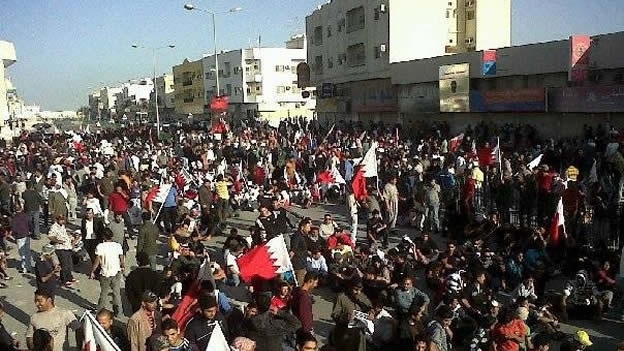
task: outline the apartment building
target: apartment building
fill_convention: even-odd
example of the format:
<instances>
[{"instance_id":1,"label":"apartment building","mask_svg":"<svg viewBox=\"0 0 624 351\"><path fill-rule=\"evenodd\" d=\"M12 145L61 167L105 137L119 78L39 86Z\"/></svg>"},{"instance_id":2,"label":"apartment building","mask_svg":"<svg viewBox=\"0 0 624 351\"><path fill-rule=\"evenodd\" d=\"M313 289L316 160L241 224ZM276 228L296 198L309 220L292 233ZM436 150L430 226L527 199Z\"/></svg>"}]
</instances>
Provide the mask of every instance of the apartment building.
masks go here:
<instances>
[{"instance_id":1,"label":"apartment building","mask_svg":"<svg viewBox=\"0 0 624 351\"><path fill-rule=\"evenodd\" d=\"M191 61L187 58L179 65L173 66L174 94L174 106L176 114L189 115L187 114L199 115L203 114L206 102L204 84L204 68L202 59Z\"/></svg>"},{"instance_id":2,"label":"apartment building","mask_svg":"<svg viewBox=\"0 0 624 351\"><path fill-rule=\"evenodd\" d=\"M390 79L390 64L392 63L509 46L511 42L511 0L333 0L321 6L306 18L306 32L309 38L307 60L311 70L311 84L318 88L317 114L320 119L382 119L386 116L393 116L397 113L396 92Z\"/></svg>"},{"instance_id":3,"label":"apartment building","mask_svg":"<svg viewBox=\"0 0 624 351\"><path fill-rule=\"evenodd\" d=\"M208 106L217 89L217 73L219 78L220 95L228 95L230 104L230 115L235 119L244 119L254 117L266 119L276 119L299 116L312 117L315 106L315 98L303 98L301 92L297 85L296 67L306 60L306 42L304 34L291 37L284 48L265 48L261 47L226 51L218 55L219 68L216 72L214 55L206 56L202 59L204 74L205 102Z\"/></svg>"},{"instance_id":4,"label":"apartment building","mask_svg":"<svg viewBox=\"0 0 624 351\"><path fill-rule=\"evenodd\" d=\"M109 87L107 86L100 89L99 96L99 100L98 104L100 112L98 114L99 117L108 119L117 116L116 101L118 96L122 91L122 87Z\"/></svg>"},{"instance_id":5,"label":"apartment building","mask_svg":"<svg viewBox=\"0 0 624 351\"><path fill-rule=\"evenodd\" d=\"M13 43L6 41L0 41L0 124L9 119L9 109L7 97L7 86L9 82L6 78L6 69L17 61L15 48Z\"/></svg>"}]
</instances>

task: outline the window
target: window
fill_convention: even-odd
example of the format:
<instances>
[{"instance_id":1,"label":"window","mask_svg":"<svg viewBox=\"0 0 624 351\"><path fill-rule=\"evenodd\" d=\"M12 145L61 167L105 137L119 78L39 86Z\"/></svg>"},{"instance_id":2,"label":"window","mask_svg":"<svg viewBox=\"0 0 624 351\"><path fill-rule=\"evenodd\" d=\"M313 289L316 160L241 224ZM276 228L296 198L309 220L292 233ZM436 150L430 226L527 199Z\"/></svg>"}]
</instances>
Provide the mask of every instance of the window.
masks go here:
<instances>
[{"instance_id":1,"label":"window","mask_svg":"<svg viewBox=\"0 0 624 351\"><path fill-rule=\"evenodd\" d=\"M332 36L332 30L331 26L328 26L327 29L327 36L328 38Z\"/></svg>"},{"instance_id":2,"label":"window","mask_svg":"<svg viewBox=\"0 0 624 351\"><path fill-rule=\"evenodd\" d=\"M276 88L277 94L284 94L286 90L284 86L277 86L277 90Z\"/></svg>"},{"instance_id":3,"label":"window","mask_svg":"<svg viewBox=\"0 0 624 351\"><path fill-rule=\"evenodd\" d=\"M226 87L226 95L231 96L232 96L232 86L231 84L227 84Z\"/></svg>"},{"instance_id":4,"label":"window","mask_svg":"<svg viewBox=\"0 0 624 351\"><path fill-rule=\"evenodd\" d=\"M349 33L365 28L365 11L364 7L358 7L348 11L346 15L346 27L347 33Z\"/></svg>"},{"instance_id":5,"label":"window","mask_svg":"<svg viewBox=\"0 0 624 351\"><path fill-rule=\"evenodd\" d=\"M380 18L380 12L379 8L375 8L374 11L374 20L379 20Z\"/></svg>"},{"instance_id":6,"label":"window","mask_svg":"<svg viewBox=\"0 0 624 351\"><path fill-rule=\"evenodd\" d=\"M377 60L378 59L381 57L381 50L379 46L375 46L374 49L374 56Z\"/></svg>"},{"instance_id":7,"label":"window","mask_svg":"<svg viewBox=\"0 0 624 351\"><path fill-rule=\"evenodd\" d=\"M448 6L453 6L453 3L452 2L448 2Z\"/></svg>"},{"instance_id":8,"label":"window","mask_svg":"<svg viewBox=\"0 0 624 351\"><path fill-rule=\"evenodd\" d=\"M449 43L453 44L451 43L453 43L453 39L449 39Z\"/></svg>"},{"instance_id":9,"label":"window","mask_svg":"<svg viewBox=\"0 0 624 351\"><path fill-rule=\"evenodd\" d=\"M314 45L318 46L323 44L323 27L321 26L316 26L314 30L314 35L313 37L314 41Z\"/></svg>"},{"instance_id":10,"label":"window","mask_svg":"<svg viewBox=\"0 0 624 351\"><path fill-rule=\"evenodd\" d=\"M260 86L256 86L255 88L256 92L258 92L262 89L261 88Z\"/></svg>"},{"instance_id":11,"label":"window","mask_svg":"<svg viewBox=\"0 0 624 351\"><path fill-rule=\"evenodd\" d=\"M276 65L275 67L275 71L278 72L284 72L285 68L283 65Z\"/></svg>"},{"instance_id":12,"label":"window","mask_svg":"<svg viewBox=\"0 0 624 351\"><path fill-rule=\"evenodd\" d=\"M338 56L337 62L338 60L338 65L342 65L342 64L346 63L346 54L344 53L340 54Z\"/></svg>"},{"instance_id":13,"label":"window","mask_svg":"<svg viewBox=\"0 0 624 351\"><path fill-rule=\"evenodd\" d=\"M475 11L467 11L466 14L466 20L474 20L475 18Z\"/></svg>"},{"instance_id":14,"label":"window","mask_svg":"<svg viewBox=\"0 0 624 351\"><path fill-rule=\"evenodd\" d=\"M365 45L363 42L358 44L352 45L347 48L347 61L350 67L360 66L366 64L366 56Z\"/></svg>"},{"instance_id":15,"label":"window","mask_svg":"<svg viewBox=\"0 0 624 351\"><path fill-rule=\"evenodd\" d=\"M465 7L472 7L474 6L474 2L473 0L469 0L465 2Z\"/></svg>"},{"instance_id":16,"label":"window","mask_svg":"<svg viewBox=\"0 0 624 351\"><path fill-rule=\"evenodd\" d=\"M323 73L323 56L321 55L317 56L316 55L313 68L316 73L321 74Z\"/></svg>"},{"instance_id":17,"label":"window","mask_svg":"<svg viewBox=\"0 0 624 351\"><path fill-rule=\"evenodd\" d=\"M337 24L337 31L340 33L344 29L345 25L346 22L344 18L343 18L339 20Z\"/></svg>"},{"instance_id":18,"label":"window","mask_svg":"<svg viewBox=\"0 0 624 351\"><path fill-rule=\"evenodd\" d=\"M327 67L331 69L332 67L333 69L333 58L331 57L330 56L327 60Z\"/></svg>"}]
</instances>

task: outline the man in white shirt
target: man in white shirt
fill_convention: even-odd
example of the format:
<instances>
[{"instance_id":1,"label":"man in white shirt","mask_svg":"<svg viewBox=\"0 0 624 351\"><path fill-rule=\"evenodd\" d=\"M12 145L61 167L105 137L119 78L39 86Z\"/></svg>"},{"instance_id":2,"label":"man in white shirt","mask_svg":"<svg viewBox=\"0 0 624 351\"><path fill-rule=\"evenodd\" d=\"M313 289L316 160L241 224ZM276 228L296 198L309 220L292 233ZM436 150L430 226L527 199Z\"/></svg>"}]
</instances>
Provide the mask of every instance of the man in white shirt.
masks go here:
<instances>
[{"instance_id":1,"label":"man in white shirt","mask_svg":"<svg viewBox=\"0 0 624 351\"><path fill-rule=\"evenodd\" d=\"M91 269L90 278L95 279L95 273L100 266L101 268L99 280L101 290L98 302L98 310L104 308L108 308L109 303L108 296L112 289L113 297L113 310L116 316L120 316L123 311L120 292L120 286L125 266L123 250L121 245L113 240L113 232L107 228L103 230L103 236L104 242L97 245L95 253L96 257Z\"/></svg>"}]
</instances>

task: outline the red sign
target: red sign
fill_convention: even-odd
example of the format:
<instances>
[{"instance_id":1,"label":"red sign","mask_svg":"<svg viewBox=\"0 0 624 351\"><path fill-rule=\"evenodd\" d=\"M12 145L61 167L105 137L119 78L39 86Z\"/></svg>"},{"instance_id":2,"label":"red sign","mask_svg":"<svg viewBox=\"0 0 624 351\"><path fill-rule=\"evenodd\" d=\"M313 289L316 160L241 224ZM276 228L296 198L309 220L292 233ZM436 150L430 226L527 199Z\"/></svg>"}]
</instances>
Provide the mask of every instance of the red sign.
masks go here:
<instances>
[{"instance_id":1,"label":"red sign","mask_svg":"<svg viewBox=\"0 0 624 351\"><path fill-rule=\"evenodd\" d=\"M570 65L568 75L568 80L572 82L582 82L587 80L589 67L589 59L591 43L591 37L588 35L574 35L569 38L570 46Z\"/></svg>"},{"instance_id":2,"label":"red sign","mask_svg":"<svg viewBox=\"0 0 624 351\"><path fill-rule=\"evenodd\" d=\"M483 53L483 62L496 61L497 59L497 51L495 50L484 50Z\"/></svg>"},{"instance_id":3,"label":"red sign","mask_svg":"<svg viewBox=\"0 0 624 351\"><path fill-rule=\"evenodd\" d=\"M215 112L224 112L228 110L229 104L229 97L227 96L217 96L212 98L210 105L212 111Z\"/></svg>"}]
</instances>

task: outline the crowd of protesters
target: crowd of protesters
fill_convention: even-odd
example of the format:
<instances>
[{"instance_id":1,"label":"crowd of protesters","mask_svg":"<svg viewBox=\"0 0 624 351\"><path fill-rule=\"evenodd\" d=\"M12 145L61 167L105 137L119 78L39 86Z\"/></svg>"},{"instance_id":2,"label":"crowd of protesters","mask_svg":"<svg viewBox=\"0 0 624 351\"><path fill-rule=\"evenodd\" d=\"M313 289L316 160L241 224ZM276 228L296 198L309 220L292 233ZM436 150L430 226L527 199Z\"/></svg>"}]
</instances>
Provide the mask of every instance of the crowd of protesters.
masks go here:
<instances>
[{"instance_id":1,"label":"crowd of protesters","mask_svg":"<svg viewBox=\"0 0 624 351\"><path fill-rule=\"evenodd\" d=\"M447 351L456 346L477 351L492 347L504 351L547 350L555 339L563 350L582 350L593 344L584 329L568 336L560 331L560 322L581 318L602 319L608 312L621 319L623 291L616 277L621 264L624 159L618 148L622 135L612 126L585 127L579 138L562 140L541 139L537 130L529 125L500 125L481 123L455 137L446 123L421 123L407 132L398 125L343 123L327 126L302 119L288 119L275 128L255 121L232 129L219 120L210 132L189 126L164 132L159 141L148 126L94 131L74 130L51 136L25 135L4 147L0 159L0 210L3 216L0 288L8 286L14 269L36 277L35 304L38 310L32 317L26 334L28 350L62 350L67 328L81 328L74 315L53 305L57 290L78 287L74 265L87 265L90 279L98 279L101 287L96 319L121 350L205 350L217 325L234 350L317 350L313 311L315 288L333 291L332 329L324 350L393 350ZM279 236L284 236L293 269L270 281L245 281L237 260L251 249ZM294 218L289 207L321 206L325 201L347 205L348 224L328 213L322 218ZM368 178L364 198L352 185L361 158L372 148L376 148L378 176ZM242 211L258 211L258 218L250 227L238 227L228 220ZM17 246L19 267L7 267L8 240ZM126 254L136 238L136 268L127 272ZM20 348L2 327L0 340L9 350ZM32 255L30 239L46 241L41 252ZM336 170L345 181L320 177L323 172ZM216 236L226 237L224 247L211 251ZM551 281L566 280L564 290L551 290ZM120 327L116 318L130 315L126 328ZM122 299L127 299L133 311L123 311ZM563 218L558 218L558 203L563 205ZM155 196L159 189L168 189L162 197Z\"/></svg>"}]
</instances>

